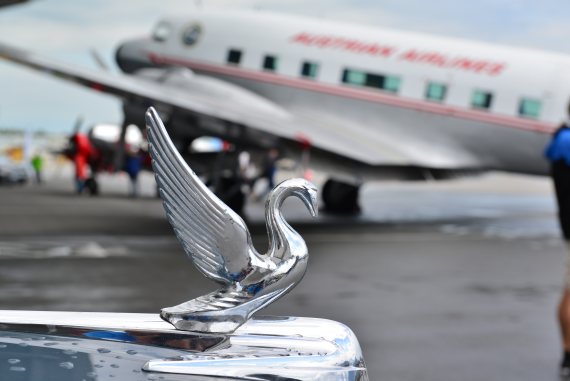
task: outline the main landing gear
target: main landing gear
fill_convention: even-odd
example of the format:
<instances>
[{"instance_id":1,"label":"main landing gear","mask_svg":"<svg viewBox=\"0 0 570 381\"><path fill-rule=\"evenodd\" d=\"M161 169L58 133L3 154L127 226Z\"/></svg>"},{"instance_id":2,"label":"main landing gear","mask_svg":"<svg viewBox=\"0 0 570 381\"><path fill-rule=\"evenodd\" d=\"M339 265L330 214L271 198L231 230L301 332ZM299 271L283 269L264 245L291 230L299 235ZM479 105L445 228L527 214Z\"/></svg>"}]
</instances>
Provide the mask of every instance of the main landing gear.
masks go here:
<instances>
[{"instance_id":1,"label":"main landing gear","mask_svg":"<svg viewBox=\"0 0 570 381\"><path fill-rule=\"evenodd\" d=\"M246 200L246 197L242 190L242 182L237 174L224 173L218 180L218 182L215 187L214 192L227 206L243 217L243 212Z\"/></svg>"},{"instance_id":2,"label":"main landing gear","mask_svg":"<svg viewBox=\"0 0 570 381\"><path fill-rule=\"evenodd\" d=\"M361 209L358 202L360 186L332 179L328 179L325 183L322 190L322 198L324 203L325 211L336 214L343 214L348 215L360 213Z\"/></svg>"}]
</instances>

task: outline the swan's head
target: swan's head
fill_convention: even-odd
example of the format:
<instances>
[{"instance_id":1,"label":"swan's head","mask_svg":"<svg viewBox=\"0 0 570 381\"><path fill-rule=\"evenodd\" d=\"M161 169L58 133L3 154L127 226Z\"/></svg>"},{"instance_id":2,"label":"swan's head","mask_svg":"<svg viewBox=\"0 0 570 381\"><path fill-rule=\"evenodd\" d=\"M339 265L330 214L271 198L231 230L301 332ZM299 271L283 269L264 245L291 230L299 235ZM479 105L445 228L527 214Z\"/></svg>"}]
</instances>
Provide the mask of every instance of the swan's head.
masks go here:
<instances>
[{"instance_id":1,"label":"swan's head","mask_svg":"<svg viewBox=\"0 0 570 381\"><path fill-rule=\"evenodd\" d=\"M286 180L276 186L273 192L276 196L281 194L281 201L282 201L289 196L296 196L303 202L314 218L318 215L318 198L317 189L315 185L308 181L300 178Z\"/></svg>"}]
</instances>

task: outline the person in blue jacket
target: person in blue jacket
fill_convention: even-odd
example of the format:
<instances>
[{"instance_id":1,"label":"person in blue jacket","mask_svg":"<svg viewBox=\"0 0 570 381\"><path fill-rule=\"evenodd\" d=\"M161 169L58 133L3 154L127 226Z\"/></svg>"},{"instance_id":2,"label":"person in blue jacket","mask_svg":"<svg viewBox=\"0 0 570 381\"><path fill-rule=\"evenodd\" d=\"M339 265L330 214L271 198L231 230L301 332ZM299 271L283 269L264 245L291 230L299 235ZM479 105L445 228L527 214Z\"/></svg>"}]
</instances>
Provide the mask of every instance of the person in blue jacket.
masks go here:
<instances>
[{"instance_id":1,"label":"person in blue jacket","mask_svg":"<svg viewBox=\"0 0 570 381\"><path fill-rule=\"evenodd\" d=\"M564 287L558 310L558 318L561 330L563 349L563 355L560 367L560 375L565 379L570 380L570 118L560 127L555 132L549 144L546 149L545 154L551 164L551 175L554 184L558 208L558 213L559 221L563 236L566 243L568 255L566 261L566 270ZM570 115L570 105L568 111Z\"/></svg>"},{"instance_id":2,"label":"person in blue jacket","mask_svg":"<svg viewBox=\"0 0 570 381\"><path fill-rule=\"evenodd\" d=\"M124 170L128 174L130 181L130 193L131 197L135 198L139 196L139 191L138 176L140 171L142 167L142 158L141 154L138 149L134 148L129 148L126 155L125 159L125 163Z\"/></svg>"}]
</instances>

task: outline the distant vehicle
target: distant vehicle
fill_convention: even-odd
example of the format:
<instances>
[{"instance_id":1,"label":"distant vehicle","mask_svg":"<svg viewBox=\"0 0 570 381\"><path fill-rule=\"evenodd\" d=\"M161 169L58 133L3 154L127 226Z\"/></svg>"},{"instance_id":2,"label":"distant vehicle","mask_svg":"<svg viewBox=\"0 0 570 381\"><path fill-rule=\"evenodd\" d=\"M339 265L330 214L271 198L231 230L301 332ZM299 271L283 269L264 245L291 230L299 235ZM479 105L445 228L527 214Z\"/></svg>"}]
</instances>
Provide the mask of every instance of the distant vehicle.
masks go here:
<instances>
[{"instance_id":1,"label":"distant vehicle","mask_svg":"<svg viewBox=\"0 0 570 381\"><path fill-rule=\"evenodd\" d=\"M151 36L123 43L116 51L117 64L127 76L79 68L74 65L59 63L16 48L0 44L0 57L120 98L124 101L124 127L130 124L143 125L142 114L153 104L162 115L174 143L191 163L187 148L199 136L217 136L258 157L272 147L278 146L282 155L330 174L330 180L323 188L323 201L330 211L356 211L359 185L368 180L381 179L421 180L446 178L489 170L495 170L542 175L547 173L547 164L541 153L549 135L564 118L570 95L570 56L420 34L352 25L329 21L260 12L233 12L222 10L194 10L190 16L166 18L158 23Z\"/></svg>"},{"instance_id":2,"label":"distant vehicle","mask_svg":"<svg viewBox=\"0 0 570 381\"><path fill-rule=\"evenodd\" d=\"M0 185L4 185L23 184L27 183L29 179L29 167L25 164L18 163L13 161L9 158L5 156L0 156Z\"/></svg>"}]
</instances>

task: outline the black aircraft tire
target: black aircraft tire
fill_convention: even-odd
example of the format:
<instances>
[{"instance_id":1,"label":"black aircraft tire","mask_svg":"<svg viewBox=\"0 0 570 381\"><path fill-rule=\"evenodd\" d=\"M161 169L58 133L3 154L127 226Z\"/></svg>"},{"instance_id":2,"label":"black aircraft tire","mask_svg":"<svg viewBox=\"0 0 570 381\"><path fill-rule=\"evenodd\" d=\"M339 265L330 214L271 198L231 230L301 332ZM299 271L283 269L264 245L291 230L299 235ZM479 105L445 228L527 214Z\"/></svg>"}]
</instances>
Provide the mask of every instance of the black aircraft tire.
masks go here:
<instances>
[{"instance_id":1,"label":"black aircraft tire","mask_svg":"<svg viewBox=\"0 0 570 381\"><path fill-rule=\"evenodd\" d=\"M324 203L325 211L330 213L339 214L356 214L360 213L361 209L358 202L359 196L359 191L360 187L340 181L329 179L324 184L322 192L322 198Z\"/></svg>"},{"instance_id":2,"label":"black aircraft tire","mask_svg":"<svg viewBox=\"0 0 570 381\"><path fill-rule=\"evenodd\" d=\"M241 183L238 179L231 177L225 177L220 180L220 184L218 184L218 188L216 194L227 206L233 210L238 214L243 216L243 211L245 204L246 198L244 194L241 189Z\"/></svg>"}]
</instances>

